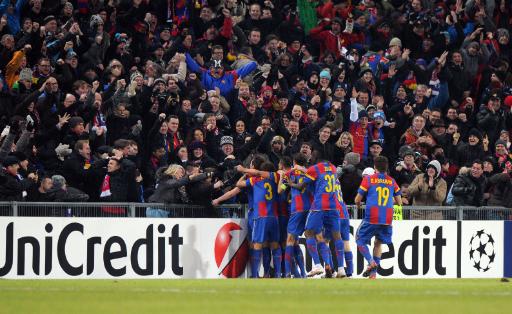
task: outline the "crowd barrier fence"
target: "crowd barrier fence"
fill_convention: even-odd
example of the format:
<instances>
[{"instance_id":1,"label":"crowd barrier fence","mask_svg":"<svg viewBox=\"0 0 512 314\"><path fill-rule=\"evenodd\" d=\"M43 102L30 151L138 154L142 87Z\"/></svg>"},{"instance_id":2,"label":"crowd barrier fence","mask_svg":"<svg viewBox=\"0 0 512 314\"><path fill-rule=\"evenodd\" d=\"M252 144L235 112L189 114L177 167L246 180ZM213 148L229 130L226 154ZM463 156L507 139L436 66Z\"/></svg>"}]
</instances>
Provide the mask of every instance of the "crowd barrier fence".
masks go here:
<instances>
[{"instance_id":1,"label":"crowd barrier fence","mask_svg":"<svg viewBox=\"0 0 512 314\"><path fill-rule=\"evenodd\" d=\"M208 207L196 205L180 204L146 203L52 203L30 202L0 202L0 216L31 217L133 217L144 218L148 209L158 209L169 213L169 218L246 218L248 208L246 204L228 204L215 207ZM428 206L404 206L399 219L406 220L512 220L512 209L508 208L487 206L483 207ZM351 219L360 219L364 217L364 209L358 209L353 205L347 205Z\"/></svg>"}]
</instances>

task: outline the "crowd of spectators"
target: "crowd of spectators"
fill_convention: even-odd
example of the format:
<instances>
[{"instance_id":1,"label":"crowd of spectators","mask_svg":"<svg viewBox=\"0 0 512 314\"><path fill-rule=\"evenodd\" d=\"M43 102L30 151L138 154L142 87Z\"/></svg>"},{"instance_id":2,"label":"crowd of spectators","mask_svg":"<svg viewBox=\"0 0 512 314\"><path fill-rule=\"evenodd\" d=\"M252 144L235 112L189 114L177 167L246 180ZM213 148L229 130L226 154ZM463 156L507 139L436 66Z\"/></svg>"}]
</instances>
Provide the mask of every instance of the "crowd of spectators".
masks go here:
<instances>
[{"instance_id":1,"label":"crowd of spectators","mask_svg":"<svg viewBox=\"0 0 512 314\"><path fill-rule=\"evenodd\" d=\"M81 202L159 202L211 206L212 201L234 186L238 178L234 166L247 163L256 154L262 154L277 167L281 158L301 152L312 162L323 157L337 166L345 202L352 204L365 168L372 167L375 156L386 155L392 162L391 173L403 190L405 205L512 206L512 161L510 131L512 127L512 91L510 26L512 22L512 0L290 0L1 0L0 7L0 163L0 201ZM149 209L148 215L159 216L158 209ZM243 193L236 201L244 203Z\"/></svg>"}]
</instances>

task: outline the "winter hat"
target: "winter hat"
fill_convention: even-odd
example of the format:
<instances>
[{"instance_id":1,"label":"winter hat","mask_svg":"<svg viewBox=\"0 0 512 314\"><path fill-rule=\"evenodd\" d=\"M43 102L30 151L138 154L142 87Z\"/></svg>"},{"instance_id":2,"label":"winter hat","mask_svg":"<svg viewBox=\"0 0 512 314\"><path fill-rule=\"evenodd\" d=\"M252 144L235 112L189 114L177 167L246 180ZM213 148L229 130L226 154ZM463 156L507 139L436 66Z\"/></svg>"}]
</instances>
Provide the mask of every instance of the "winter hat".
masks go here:
<instances>
[{"instance_id":1,"label":"winter hat","mask_svg":"<svg viewBox=\"0 0 512 314\"><path fill-rule=\"evenodd\" d=\"M160 83L164 84L165 85L166 85L166 81L162 78L158 78L154 81L153 86L155 86Z\"/></svg>"},{"instance_id":2,"label":"winter hat","mask_svg":"<svg viewBox=\"0 0 512 314\"><path fill-rule=\"evenodd\" d=\"M134 71L130 76L130 82L133 82L136 78L140 76L140 77L144 77L143 76L139 71Z\"/></svg>"},{"instance_id":3,"label":"winter hat","mask_svg":"<svg viewBox=\"0 0 512 314\"><path fill-rule=\"evenodd\" d=\"M19 163L19 160L14 156L9 156L5 157L2 163L3 167L8 167Z\"/></svg>"},{"instance_id":4,"label":"winter hat","mask_svg":"<svg viewBox=\"0 0 512 314\"><path fill-rule=\"evenodd\" d=\"M188 149L192 151L193 150L199 148L203 149L204 151L205 147L205 144L203 142L199 141L194 141L189 144Z\"/></svg>"},{"instance_id":5,"label":"winter hat","mask_svg":"<svg viewBox=\"0 0 512 314\"><path fill-rule=\"evenodd\" d=\"M348 88L348 84L346 83L336 82L334 85L334 92L335 90L340 88L345 90L346 92Z\"/></svg>"},{"instance_id":6,"label":"winter hat","mask_svg":"<svg viewBox=\"0 0 512 314\"><path fill-rule=\"evenodd\" d=\"M28 158L25 153L18 151L13 152L9 153L9 156L12 156L16 157L19 162L23 161L28 160Z\"/></svg>"},{"instance_id":7,"label":"winter hat","mask_svg":"<svg viewBox=\"0 0 512 314\"><path fill-rule=\"evenodd\" d=\"M507 96L504 100L504 104L508 107L510 107L508 108L512 107L512 95Z\"/></svg>"},{"instance_id":8,"label":"winter hat","mask_svg":"<svg viewBox=\"0 0 512 314\"><path fill-rule=\"evenodd\" d=\"M362 177L367 176L375 174L375 169L370 167L368 167L364 169L362 173Z\"/></svg>"},{"instance_id":9,"label":"winter hat","mask_svg":"<svg viewBox=\"0 0 512 314\"><path fill-rule=\"evenodd\" d=\"M229 136L224 136L221 138L220 145L221 146L228 144L233 145L234 141L233 142L233 137Z\"/></svg>"},{"instance_id":10,"label":"winter hat","mask_svg":"<svg viewBox=\"0 0 512 314\"><path fill-rule=\"evenodd\" d=\"M352 152L350 152L345 155L344 160L348 165L353 165L355 166L359 164L360 162L360 156L358 153Z\"/></svg>"},{"instance_id":11,"label":"winter hat","mask_svg":"<svg viewBox=\"0 0 512 314\"><path fill-rule=\"evenodd\" d=\"M103 24L103 21L100 15L96 14L97 15L92 15L90 21L90 28L93 29L99 24Z\"/></svg>"},{"instance_id":12,"label":"winter hat","mask_svg":"<svg viewBox=\"0 0 512 314\"><path fill-rule=\"evenodd\" d=\"M101 155L106 154L111 154L113 150L113 148L109 146L103 145L96 149L96 152Z\"/></svg>"},{"instance_id":13,"label":"winter hat","mask_svg":"<svg viewBox=\"0 0 512 314\"><path fill-rule=\"evenodd\" d=\"M360 112L359 110L358 119L361 119L365 117L368 118L368 114L366 110L361 110Z\"/></svg>"},{"instance_id":14,"label":"winter hat","mask_svg":"<svg viewBox=\"0 0 512 314\"><path fill-rule=\"evenodd\" d=\"M71 129L72 129L81 123L84 123L84 121L81 117L75 116L76 117L71 117L68 122L70 130Z\"/></svg>"},{"instance_id":15,"label":"winter hat","mask_svg":"<svg viewBox=\"0 0 512 314\"><path fill-rule=\"evenodd\" d=\"M379 111L375 112L373 116L374 120L381 119L384 121L386 121L386 119L385 115L383 111Z\"/></svg>"},{"instance_id":16,"label":"winter hat","mask_svg":"<svg viewBox=\"0 0 512 314\"><path fill-rule=\"evenodd\" d=\"M428 168L427 169L431 167L435 169L436 173L436 178L439 177L441 170L441 166L440 162L436 160L431 160L433 161L430 161L426 168Z\"/></svg>"},{"instance_id":17,"label":"winter hat","mask_svg":"<svg viewBox=\"0 0 512 314\"><path fill-rule=\"evenodd\" d=\"M469 43L467 47L468 49L473 48L477 49L477 51L480 47L480 44L477 42L473 42Z\"/></svg>"},{"instance_id":18,"label":"winter hat","mask_svg":"<svg viewBox=\"0 0 512 314\"><path fill-rule=\"evenodd\" d=\"M53 187L53 188L57 189L61 189L66 183L66 181L64 177L60 175L54 175L50 178L52 179Z\"/></svg>"},{"instance_id":19,"label":"winter hat","mask_svg":"<svg viewBox=\"0 0 512 314\"><path fill-rule=\"evenodd\" d=\"M32 81L33 75L32 77L33 73L32 70L28 68L25 68L20 71L19 78L20 81L24 80L27 81Z\"/></svg>"},{"instance_id":20,"label":"winter hat","mask_svg":"<svg viewBox=\"0 0 512 314\"><path fill-rule=\"evenodd\" d=\"M261 94L262 94L266 91L273 91L273 88L270 86L266 85L262 87L261 86L260 93Z\"/></svg>"},{"instance_id":21,"label":"winter hat","mask_svg":"<svg viewBox=\"0 0 512 314\"><path fill-rule=\"evenodd\" d=\"M366 107L366 111L369 112L372 110L375 111L378 109L373 105L369 105Z\"/></svg>"},{"instance_id":22,"label":"winter hat","mask_svg":"<svg viewBox=\"0 0 512 314\"><path fill-rule=\"evenodd\" d=\"M373 74L373 73L370 67L365 67L367 66L363 67L362 67L359 73L360 78L361 77L366 73L368 72Z\"/></svg>"},{"instance_id":23,"label":"winter hat","mask_svg":"<svg viewBox=\"0 0 512 314\"><path fill-rule=\"evenodd\" d=\"M474 136L478 138L481 141L483 137L481 132L477 129L476 128L472 128L468 133L468 137L470 136Z\"/></svg>"},{"instance_id":24,"label":"winter hat","mask_svg":"<svg viewBox=\"0 0 512 314\"><path fill-rule=\"evenodd\" d=\"M507 143L503 140L499 139L495 142L495 146L502 145L506 147L507 147Z\"/></svg>"},{"instance_id":25,"label":"winter hat","mask_svg":"<svg viewBox=\"0 0 512 314\"><path fill-rule=\"evenodd\" d=\"M328 78L326 79L331 80L331 75L329 71L327 70L322 70L320 73L320 78Z\"/></svg>"},{"instance_id":26,"label":"winter hat","mask_svg":"<svg viewBox=\"0 0 512 314\"><path fill-rule=\"evenodd\" d=\"M56 22L56 19L54 15L50 15L46 17L45 17L43 21L44 26L45 25L51 21L55 20Z\"/></svg>"},{"instance_id":27,"label":"winter hat","mask_svg":"<svg viewBox=\"0 0 512 314\"><path fill-rule=\"evenodd\" d=\"M497 31L497 37L496 35L497 39L498 39L503 36L508 37L506 38L510 38L510 34L508 30L504 28L499 28Z\"/></svg>"},{"instance_id":28,"label":"winter hat","mask_svg":"<svg viewBox=\"0 0 512 314\"><path fill-rule=\"evenodd\" d=\"M400 147L399 151L399 155L402 159L403 158L408 155L413 155L414 157L414 151L409 145L405 145L401 147Z\"/></svg>"},{"instance_id":29,"label":"winter hat","mask_svg":"<svg viewBox=\"0 0 512 314\"><path fill-rule=\"evenodd\" d=\"M78 57L77 53L72 50L70 50L66 55L66 59L77 58L78 58Z\"/></svg>"},{"instance_id":30,"label":"winter hat","mask_svg":"<svg viewBox=\"0 0 512 314\"><path fill-rule=\"evenodd\" d=\"M382 149L382 142L378 140L373 140L369 143L369 147L370 147L374 145L379 145Z\"/></svg>"},{"instance_id":31,"label":"winter hat","mask_svg":"<svg viewBox=\"0 0 512 314\"><path fill-rule=\"evenodd\" d=\"M389 47L393 46L397 46L402 47L402 41L397 37L393 37L395 38L392 38L389 44Z\"/></svg>"}]
</instances>

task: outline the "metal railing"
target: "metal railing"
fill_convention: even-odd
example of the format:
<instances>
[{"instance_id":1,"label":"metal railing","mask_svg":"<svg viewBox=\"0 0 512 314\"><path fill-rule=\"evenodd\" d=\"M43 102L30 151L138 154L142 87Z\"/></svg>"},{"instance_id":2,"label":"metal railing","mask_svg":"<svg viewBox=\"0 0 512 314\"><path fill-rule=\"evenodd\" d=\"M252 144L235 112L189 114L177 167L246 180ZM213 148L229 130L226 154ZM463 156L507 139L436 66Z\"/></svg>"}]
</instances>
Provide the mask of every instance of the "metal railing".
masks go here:
<instances>
[{"instance_id":1,"label":"metal railing","mask_svg":"<svg viewBox=\"0 0 512 314\"><path fill-rule=\"evenodd\" d=\"M0 216L51 217L146 217L151 209L164 214L160 217L181 218L242 218L247 216L247 204L228 204L217 207L207 207L195 205L147 203L50 203L28 202L0 202ZM408 206L403 208L402 219L407 220L512 220L512 209L499 207L457 207L445 206L441 207L429 206ZM349 204L348 209L351 219L359 219L364 217L364 209L357 210L355 206Z\"/></svg>"},{"instance_id":2,"label":"metal railing","mask_svg":"<svg viewBox=\"0 0 512 314\"><path fill-rule=\"evenodd\" d=\"M185 218L236 218L245 217L245 205L236 204L224 205L215 208L195 205L174 204L152 203L52 203L30 202L0 202L0 216L43 217L146 217L148 210L159 210L167 213L168 217Z\"/></svg>"}]
</instances>

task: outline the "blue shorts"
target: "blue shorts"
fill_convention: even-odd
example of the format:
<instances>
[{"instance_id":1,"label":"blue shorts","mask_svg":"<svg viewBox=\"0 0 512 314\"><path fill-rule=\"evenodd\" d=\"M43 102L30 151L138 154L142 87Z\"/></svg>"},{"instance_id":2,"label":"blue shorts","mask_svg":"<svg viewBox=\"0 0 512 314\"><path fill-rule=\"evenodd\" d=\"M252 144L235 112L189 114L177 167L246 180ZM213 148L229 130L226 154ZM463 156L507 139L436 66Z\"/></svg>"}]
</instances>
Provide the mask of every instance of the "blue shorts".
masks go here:
<instances>
[{"instance_id":1,"label":"blue shorts","mask_svg":"<svg viewBox=\"0 0 512 314\"><path fill-rule=\"evenodd\" d=\"M278 216L279 227L280 233L280 238L281 239L278 241L282 243L286 241L287 237L287 226L289 222L289 217L285 216Z\"/></svg>"},{"instance_id":2,"label":"blue shorts","mask_svg":"<svg viewBox=\"0 0 512 314\"><path fill-rule=\"evenodd\" d=\"M307 218L305 230L313 230L315 234L320 234L324 229L333 230L339 230L339 222L340 218L338 210L329 210L311 211L311 209Z\"/></svg>"},{"instance_id":3,"label":"blue shorts","mask_svg":"<svg viewBox=\"0 0 512 314\"><path fill-rule=\"evenodd\" d=\"M341 237L342 241L349 241L350 235L350 223L349 219L340 219L340 226L339 230ZM327 228L324 228L324 238L328 241L332 240L332 234L331 229Z\"/></svg>"},{"instance_id":4,"label":"blue shorts","mask_svg":"<svg viewBox=\"0 0 512 314\"><path fill-rule=\"evenodd\" d=\"M296 239L302 235L304 233L306 222L308 215L309 211L304 211L300 212L296 212L292 214L291 215L289 219L287 229L287 233L293 235Z\"/></svg>"},{"instance_id":5,"label":"blue shorts","mask_svg":"<svg viewBox=\"0 0 512 314\"><path fill-rule=\"evenodd\" d=\"M340 219L340 231L341 237L343 241L349 241L350 237L350 223L349 219Z\"/></svg>"},{"instance_id":6,"label":"blue shorts","mask_svg":"<svg viewBox=\"0 0 512 314\"><path fill-rule=\"evenodd\" d=\"M252 242L252 236L254 224L254 216L253 218L254 211L253 209L249 209L248 211L247 220L247 240L250 242Z\"/></svg>"},{"instance_id":7,"label":"blue shorts","mask_svg":"<svg viewBox=\"0 0 512 314\"><path fill-rule=\"evenodd\" d=\"M390 225L371 224L367 221L363 221L358 228L356 234L356 241L358 244L370 244L372 237L376 237L380 241L385 244L392 244L392 226Z\"/></svg>"},{"instance_id":8,"label":"blue shorts","mask_svg":"<svg viewBox=\"0 0 512 314\"><path fill-rule=\"evenodd\" d=\"M252 243L263 243L267 241L272 242L279 242L279 225L277 217L261 217L254 220L252 239Z\"/></svg>"}]
</instances>

